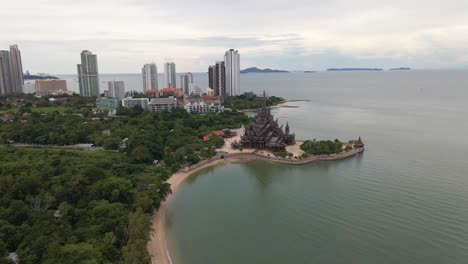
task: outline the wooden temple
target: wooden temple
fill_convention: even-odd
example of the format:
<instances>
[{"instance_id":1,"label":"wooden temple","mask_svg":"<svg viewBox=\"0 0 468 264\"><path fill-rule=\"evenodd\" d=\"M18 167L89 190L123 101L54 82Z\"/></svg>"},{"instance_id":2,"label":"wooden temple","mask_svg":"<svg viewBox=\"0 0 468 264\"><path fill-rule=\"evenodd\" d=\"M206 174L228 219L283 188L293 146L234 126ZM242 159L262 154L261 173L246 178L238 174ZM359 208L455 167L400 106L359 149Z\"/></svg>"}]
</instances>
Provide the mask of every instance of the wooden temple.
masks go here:
<instances>
[{"instance_id":1,"label":"wooden temple","mask_svg":"<svg viewBox=\"0 0 468 264\"><path fill-rule=\"evenodd\" d=\"M289 123L284 130L282 126L280 127L277 120L274 120L269 108L263 107L257 110L257 114L246 129L245 133L241 138L240 142L233 143L234 148L263 149L277 152L286 150L286 146L295 144L295 135L290 133Z\"/></svg>"}]
</instances>

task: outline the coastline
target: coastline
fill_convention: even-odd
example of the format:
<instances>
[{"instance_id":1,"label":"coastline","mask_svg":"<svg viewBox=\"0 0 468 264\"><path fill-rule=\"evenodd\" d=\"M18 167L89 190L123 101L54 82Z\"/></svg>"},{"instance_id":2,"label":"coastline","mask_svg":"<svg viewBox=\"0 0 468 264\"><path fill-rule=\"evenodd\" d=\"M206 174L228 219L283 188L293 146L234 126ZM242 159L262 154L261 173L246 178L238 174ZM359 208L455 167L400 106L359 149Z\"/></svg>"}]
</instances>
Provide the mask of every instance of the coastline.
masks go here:
<instances>
[{"instance_id":1,"label":"coastline","mask_svg":"<svg viewBox=\"0 0 468 264\"><path fill-rule=\"evenodd\" d=\"M358 148L348 152L332 155L320 155L300 160L296 160L268 157L253 153L238 153L228 154L223 158L216 156L213 158L203 161L188 168L179 171L172 175L170 179L167 182L171 184L171 188L172 192L162 204L158 210L154 212L152 219L152 231L147 245L147 249L151 257L151 264L173 264L170 254L167 242L165 224L166 206L175 195L177 191L184 182L199 171L215 166L247 161L254 160L258 160L283 164L298 165L304 165L319 161L331 161L344 159L363 153L365 148Z\"/></svg>"}]
</instances>

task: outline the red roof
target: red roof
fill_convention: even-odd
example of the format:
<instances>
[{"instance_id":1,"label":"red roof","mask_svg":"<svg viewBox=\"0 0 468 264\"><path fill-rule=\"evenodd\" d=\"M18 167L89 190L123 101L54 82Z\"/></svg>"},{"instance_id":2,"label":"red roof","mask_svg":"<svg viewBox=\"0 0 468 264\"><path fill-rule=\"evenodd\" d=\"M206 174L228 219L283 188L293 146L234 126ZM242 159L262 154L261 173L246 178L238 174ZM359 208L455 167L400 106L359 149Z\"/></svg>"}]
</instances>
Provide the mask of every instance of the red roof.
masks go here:
<instances>
[{"instance_id":1,"label":"red roof","mask_svg":"<svg viewBox=\"0 0 468 264\"><path fill-rule=\"evenodd\" d=\"M164 89L160 89L159 92L164 93L182 92L182 89L180 88L162 88Z\"/></svg>"},{"instance_id":2,"label":"red roof","mask_svg":"<svg viewBox=\"0 0 468 264\"><path fill-rule=\"evenodd\" d=\"M216 130L218 131L213 131L213 132L203 137L203 139L206 143L207 140L208 142L211 137L212 136L214 135L219 136L223 136L225 135L224 131L220 130Z\"/></svg>"},{"instance_id":3,"label":"red roof","mask_svg":"<svg viewBox=\"0 0 468 264\"><path fill-rule=\"evenodd\" d=\"M224 134L224 131L220 130L216 131L213 131L213 135L214 134L218 136L224 136L225 132Z\"/></svg>"},{"instance_id":4,"label":"red roof","mask_svg":"<svg viewBox=\"0 0 468 264\"><path fill-rule=\"evenodd\" d=\"M154 89L150 90L147 90L146 93L149 94L156 94L158 91Z\"/></svg>"}]
</instances>

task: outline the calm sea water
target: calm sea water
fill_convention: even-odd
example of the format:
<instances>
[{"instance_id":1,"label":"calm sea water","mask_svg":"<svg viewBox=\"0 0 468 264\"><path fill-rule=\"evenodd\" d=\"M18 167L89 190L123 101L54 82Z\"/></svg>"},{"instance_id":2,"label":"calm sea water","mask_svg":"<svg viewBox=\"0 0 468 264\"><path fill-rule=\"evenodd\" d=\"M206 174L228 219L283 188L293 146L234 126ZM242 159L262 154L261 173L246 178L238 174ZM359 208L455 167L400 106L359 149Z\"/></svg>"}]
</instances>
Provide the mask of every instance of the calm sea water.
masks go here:
<instances>
[{"instance_id":1,"label":"calm sea water","mask_svg":"<svg viewBox=\"0 0 468 264\"><path fill-rule=\"evenodd\" d=\"M361 136L367 145L363 155L342 161L317 163L299 167L256 162L230 165L208 169L182 186L168 208L168 231L171 251L175 263L205 264L210 263L347 263L435 263L468 263L468 138L468 71L398 71L394 72L328 72L308 74L262 74L242 75L241 79L243 91L267 92L290 99L307 99L311 101L295 103L300 108L282 108L273 111L282 123L289 121L292 130L302 139L349 139ZM128 75L127 82L139 88L140 75ZM206 87L206 74L197 74L194 81Z\"/></svg>"}]
</instances>

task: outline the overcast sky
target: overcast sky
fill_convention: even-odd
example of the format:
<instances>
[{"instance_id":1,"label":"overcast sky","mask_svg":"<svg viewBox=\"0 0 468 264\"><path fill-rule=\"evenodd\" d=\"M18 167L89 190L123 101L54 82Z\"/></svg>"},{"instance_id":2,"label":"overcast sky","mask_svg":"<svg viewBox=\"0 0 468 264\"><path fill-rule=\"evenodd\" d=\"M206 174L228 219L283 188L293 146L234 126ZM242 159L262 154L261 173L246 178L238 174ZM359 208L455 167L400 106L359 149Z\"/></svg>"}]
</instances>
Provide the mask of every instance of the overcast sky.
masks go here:
<instances>
[{"instance_id":1,"label":"overcast sky","mask_svg":"<svg viewBox=\"0 0 468 264\"><path fill-rule=\"evenodd\" d=\"M407 66L415 68L468 68L468 0L393 0L389 1L361 0L297 0L293 1L277 0L116 0L15 0L2 2L0 10L0 49L7 49L10 44L18 43L22 52L23 68L32 72L65 73L75 73L80 51L87 48L98 55L100 73L138 73L144 63L156 62L161 73L164 61L171 60L176 62L178 71L206 71L207 66L217 60L222 60L225 51L230 48L238 49L241 55L241 68L255 66L291 70L321 70L331 67L394 67Z\"/></svg>"}]
</instances>

